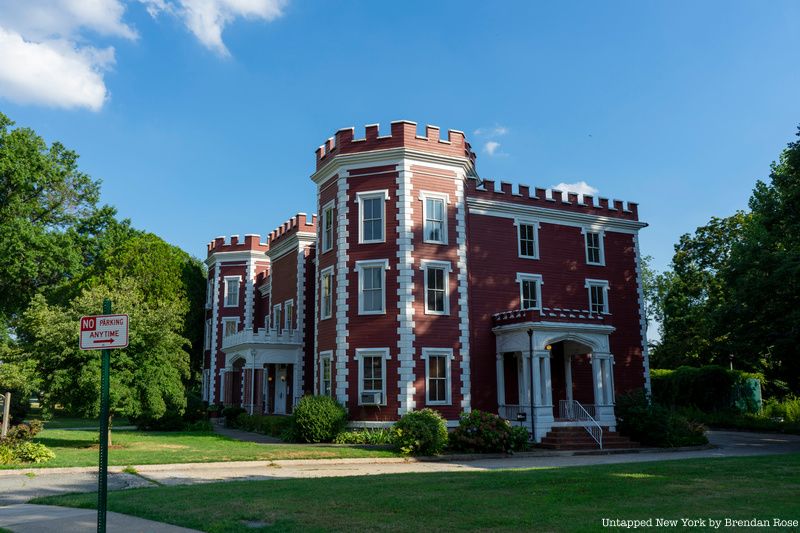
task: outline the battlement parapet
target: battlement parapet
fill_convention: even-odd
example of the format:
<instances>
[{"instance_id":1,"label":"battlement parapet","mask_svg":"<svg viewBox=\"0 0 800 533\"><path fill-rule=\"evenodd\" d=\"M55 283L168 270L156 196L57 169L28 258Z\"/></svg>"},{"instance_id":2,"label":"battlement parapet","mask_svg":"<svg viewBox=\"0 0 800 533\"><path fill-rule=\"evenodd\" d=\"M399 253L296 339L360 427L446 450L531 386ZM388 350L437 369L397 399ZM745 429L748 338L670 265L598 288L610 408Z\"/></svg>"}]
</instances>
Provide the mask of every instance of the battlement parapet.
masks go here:
<instances>
[{"instance_id":1,"label":"battlement parapet","mask_svg":"<svg viewBox=\"0 0 800 533\"><path fill-rule=\"evenodd\" d=\"M466 189L466 197L485 199L582 213L638 221L638 204L633 202L592 196L569 191L536 187L521 184L516 186L507 182L500 182L500 188L496 189L494 180L484 179L479 182L477 178L471 177L467 180Z\"/></svg>"},{"instance_id":2,"label":"battlement parapet","mask_svg":"<svg viewBox=\"0 0 800 533\"><path fill-rule=\"evenodd\" d=\"M353 127L340 129L322 145L316 151L316 169L320 168L338 155L405 147L419 150L439 153L450 156L466 158L474 164L476 156L462 131L456 130L448 130L446 140L440 136L440 128L436 126L426 125L425 136L417 135L417 122L401 120L391 122L391 135L379 136L379 124L366 125L364 138L355 138L355 132Z\"/></svg>"},{"instance_id":3,"label":"battlement parapet","mask_svg":"<svg viewBox=\"0 0 800 533\"><path fill-rule=\"evenodd\" d=\"M266 252L269 247L267 243L260 242L260 235L256 234L247 234L242 241L238 235L232 235L229 239L224 236L217 237L212 241L207 244L207 256L209 257L214 254L225 252L234 252L249 251Z\"/></svg>"},{"instance_id":4,"label":"battlement parapet","mask_svg":"<svg viewBox=\"0 0 800 533\"><path fill-rule=\"evenodd\" d=\"M274 248L277 244L286 240L291 236L300 232L316 234L317 216L315 213L309 217L306 213L298 213L273 231L268 236L268 240L269 246Z\"/></svg>"}]
</instances>

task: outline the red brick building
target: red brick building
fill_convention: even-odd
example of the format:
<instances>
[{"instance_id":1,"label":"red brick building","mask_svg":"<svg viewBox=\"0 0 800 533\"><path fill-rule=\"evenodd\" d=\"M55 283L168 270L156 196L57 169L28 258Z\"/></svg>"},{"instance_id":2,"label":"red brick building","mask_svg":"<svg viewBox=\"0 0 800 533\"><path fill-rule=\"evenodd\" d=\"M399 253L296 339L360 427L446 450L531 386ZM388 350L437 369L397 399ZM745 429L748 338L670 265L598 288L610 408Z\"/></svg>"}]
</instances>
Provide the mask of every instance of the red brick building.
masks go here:
<instances>
[{"instance_id":1,"label":"red brick building","mask_svg":"<svg viewBox=\"0 0 800 533\"><path fill-rule=\"evenodd\" d=\"M377 125L367 126L363 137L357 139L353 128L340 130L316 151L317 218L299 214L270 234L265 244L254 236L215 239L208 247L209 284L204 395L210 401L241 405L255 413L288 413L302 394L331 394L346 406L355 426L385 425L408 411L432 406L454 425L462 411L479 409L497 413L517 423L531 425L537 441L558 424L585 425L588 414L601 426L614 428L614 394L649 386L638 233L646 224L638 221L637 204L480 179L475 170L476 157L461 131L450 130L445 138L431 125L420 135L414 122L392 122L390 135L381 136Z\"/></svg>"}]
</instances>

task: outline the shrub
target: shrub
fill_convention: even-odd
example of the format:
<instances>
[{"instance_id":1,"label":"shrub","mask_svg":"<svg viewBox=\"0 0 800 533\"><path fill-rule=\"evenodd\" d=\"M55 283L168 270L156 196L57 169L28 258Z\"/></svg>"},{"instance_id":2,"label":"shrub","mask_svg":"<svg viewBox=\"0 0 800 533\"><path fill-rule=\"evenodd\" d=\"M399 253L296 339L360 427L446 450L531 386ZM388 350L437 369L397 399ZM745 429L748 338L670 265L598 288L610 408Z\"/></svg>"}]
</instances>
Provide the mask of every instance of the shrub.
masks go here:
<instances>
[{"instance_id":1,"label":"shrub","mask_svg":"<svg viewBox=\"0 0 800 533\"><path fill-rule=\"evenodd\" d=\"M392 430L387 428L380 428L376 429L369 429L349 431L342 431L336 436L333 442L339 444L375 445L384 445L391 444Z\"/></svg>"},{"instance_id":2,"label":"shrub","mask_svg":"<svg viewBox=\"0 0 800 533\"><path fill-rule=\"evenodd\" d=\"M418 411L413 411L402 416L395 424L392 431L392 444L402 453L406 455L437 455L443 452L447 444L448 436L445 422L439 413L431 409L426 408Z\"/></svg>"},{"instance_id":3,"label":"shrub","mask_svg":"<svg viewBox=\"0 0 800 533\"><path fill-rule=\"evenodd\" d=\"M347 414L345 408L330 396L304 396L297 404L291 417L293 429L288 432L297 440L310 443L331 442L340 431L345 427L347 420Z\"/></svg>"},{"instance_id":4,"label":"shrub","mask_svg":"<svg viewBox=\"0 0 800 533\"><path fill-rule=\"evenodd\" d=\"M255 432L276 437L280 437L286 430L291 423L291 418L284 416L256 415L250 415L246 413L242 413L235 419L235 426L245 431Z\"/></svg>"},{"instance_id":5,"label":"shrub","mask_svg":"<svg viewBox=\"0 0 800 533\"><path fill-rule=\"evenodd\" d=\"M21 423L10 428L7 433L5 441L13 444L25 442L29 441L35 437L42 429L44 424L39 420L33 420L27 423Z\"/></svg>"},{"instance_id":6,"label":"shrub","mask_svg":"<svg viewBox=\"0 0 800 533\"><path fill-rule=\"evenodd\" d=\"M512 451L527 451L530 447L530 434L527 428L522 426L512 426L511 434L512 444Z\"/></svg>"},{"instance_id":7,"label":"shrub","mask_svg":"<svg viewBox=\"0 0 800 533\"><path fill-rule=\"evenodd\" d=\"M225 407L222 411L222 415L225 419L225 427L236 427L236 423L237 417L241 414L247 412L244 408L237 406L231 406Z\"/></svg>"},{"instance_id":8,"label":"shrub","mask_svg":"<svg viewBox=\"0 0 800 533\"><path fill-rule=\"evenodd\" d=\"M42 430L42 422L38 420L34 420L28 423L21 423L9 429L5 439L0 440L0 464L8 464L18 462L35 462L35 463L46 462L56 455L43 444L30 441Z\"/></svg>"},{"instance_id":9,"label":"shrub","mask_svg":"<svg viewBox=\"0 0 800 533\"><path fill-rule=\"evenodd\" d=\"M753 380L764 381L760 375L747 373L714 365L700 367L682 366L674 370L655 369L650 372L654 402L670 408L681 407L695 407L704 411L714 411L736 408L744 412L757 412L760 408L760 388L757 384L753 385Z\"/></svg>"},{"instance_id":10,"label":"shrub","mask_svg":"<svg viewBox=\"0 0 800 533\"><path fill-rule=\"evenodd\" d=\"M523 428L515 434L514 429L509 422L494 414L477 410L462 414L458 426L450 436L450 447L456 450L472 453L507 453L524 449L527 444L528 438L527 430ZM524 442L521 440L524 434Z\"/></svg>"},{"instance_id":11,"label":"shrub","mask_svg":"<svg viewBox=\"0 0 800 533\"><path fill-rule=\"evenodd\" d=\"M23 442L14 446L14 450L15 460L21 462L28 462L39 463L46 462L54 458L55 454L43 444L32 442Z\"/></svg>"},{"instance_id":12,"label":"shrub","mask_svg":"<svg viewBox=\"0 0 800 533\"><path fill-rule=\"evenodd\" d=\"M800 422L800 397L789 396L782 401L771 399L767 401L764 407L763 413L765 417L773 419L780 419L785 422L794 423Z\"/></svg>"},{"instance_id":13,"label":"shrub","mask_svg":"<svg viewBox=\"0 0 800 533\"><path fill-rule=\"evenodd\" d=\"M644 445L658 447L675 447L708 444L704 426L690 421L686 418L655 403L649 403L643 391L639 390L617 397L616 407L619 432Z\"/></svg>"}]
</instances>

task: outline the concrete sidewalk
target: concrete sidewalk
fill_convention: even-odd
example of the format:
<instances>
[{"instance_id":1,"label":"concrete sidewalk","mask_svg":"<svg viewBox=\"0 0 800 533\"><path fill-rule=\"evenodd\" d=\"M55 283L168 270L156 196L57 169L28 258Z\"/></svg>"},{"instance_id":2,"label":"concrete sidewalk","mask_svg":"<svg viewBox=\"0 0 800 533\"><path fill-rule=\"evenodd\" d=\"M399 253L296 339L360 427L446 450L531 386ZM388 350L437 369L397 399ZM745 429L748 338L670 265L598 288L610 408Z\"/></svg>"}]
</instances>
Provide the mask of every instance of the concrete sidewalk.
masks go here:
<instances>
[{"instance_id":1,"label":"concrete sidewalk","mask_svg":"<svg viewBox=\"0 0 800 533\"><path fill-rule=\"evenodd\" d=\"M97 510L68 508L64 507L24 504L19 504L0 508L0 526L16 533L81 533L96 531L97 525ZM191 533L197 531L181 527L148 520L113 512L107 512L107 529L116 533Z\"/></svg>"}]
</instances>

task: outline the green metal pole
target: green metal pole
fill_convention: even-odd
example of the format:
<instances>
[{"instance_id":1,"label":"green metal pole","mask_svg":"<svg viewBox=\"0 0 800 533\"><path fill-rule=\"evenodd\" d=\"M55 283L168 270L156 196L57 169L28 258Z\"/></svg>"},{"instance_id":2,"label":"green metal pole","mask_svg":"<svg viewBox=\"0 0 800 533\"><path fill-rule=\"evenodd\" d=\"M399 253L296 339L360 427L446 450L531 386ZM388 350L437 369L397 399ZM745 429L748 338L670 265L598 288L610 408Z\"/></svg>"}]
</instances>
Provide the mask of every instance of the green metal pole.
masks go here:
<instances>
[{"instance_id":1,"label":"green metal pole","mask_svg":"<svg viewBox=\"0 0 800 533\"><path fill-rule=\"evenodd\" d=\"M98 533L106 533L107 482L108 449L109 395L110 365L110 350L102 349L102 358L101 393L100 428L99 465L98 490L98 508L97 529ZM103 305L103 313L107 315L112 313L111 302L109 299L105 299Z\"/></svg>"}]
</instances>

